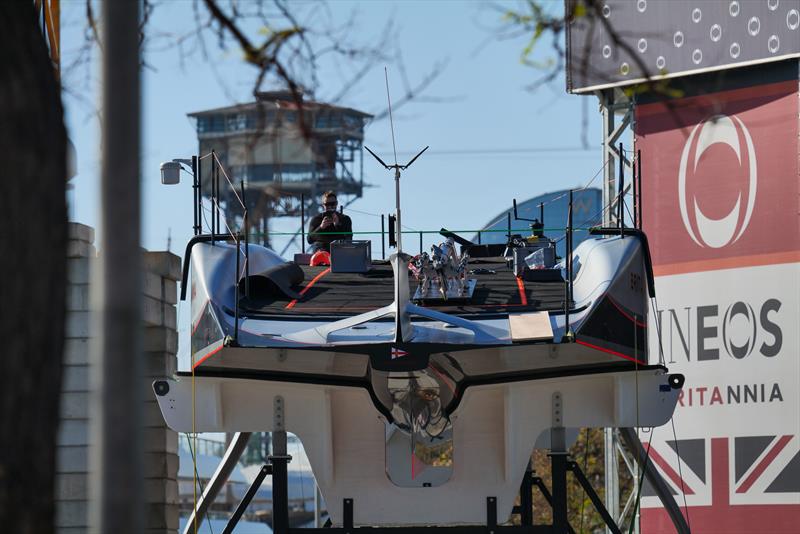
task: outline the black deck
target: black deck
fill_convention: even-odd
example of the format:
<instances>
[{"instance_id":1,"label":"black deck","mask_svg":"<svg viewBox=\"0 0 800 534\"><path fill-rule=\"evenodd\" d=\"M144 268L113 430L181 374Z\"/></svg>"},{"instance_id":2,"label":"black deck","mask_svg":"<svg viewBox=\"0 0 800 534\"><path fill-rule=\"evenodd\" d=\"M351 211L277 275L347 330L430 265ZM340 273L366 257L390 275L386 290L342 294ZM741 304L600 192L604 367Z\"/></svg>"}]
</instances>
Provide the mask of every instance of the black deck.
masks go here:
<instances>
[{"instance_id":1,"label":"black deck","mask_svg":"<svg viewBox=\"0 0 800 534\"><path fill-rule=\"evenodd\" d=\"M326 267L302 266L305 277L304 282L296 289L302 293L302 298L295 300L279 299L241 299L239 311L248 315L315 316L320 315L349 316L358 314L391 304L393 300L393 275L391 265L387 262L376 262L367 274L333 273ZM434 305L422 303L425 307L459 315L469 314L506 313L525 311L558 310L563 309L564 297L564 283L561 279L550 281L535 282L518 280L502 259L490 259L470 260L469 269L491 269L495 274L481 273L468 275L478 281L470 302L458 301L441 302ZM410 289L412 298L418 284L410 273Z\"/></svg>"}]
</instances>

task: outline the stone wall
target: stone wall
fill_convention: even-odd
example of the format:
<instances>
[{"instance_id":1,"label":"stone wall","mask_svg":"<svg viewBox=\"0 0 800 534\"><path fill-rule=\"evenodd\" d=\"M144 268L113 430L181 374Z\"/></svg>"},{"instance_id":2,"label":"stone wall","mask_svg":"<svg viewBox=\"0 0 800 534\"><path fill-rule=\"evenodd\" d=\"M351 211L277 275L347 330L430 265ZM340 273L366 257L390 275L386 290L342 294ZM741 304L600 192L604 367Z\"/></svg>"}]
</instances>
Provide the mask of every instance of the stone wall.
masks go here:
<instances>
[{"instance_id":1,"label":"stone wall","mask_svg":"<svg viewBox=\"0 0 800 534\"><path fill-rule=\"evenodd\" d=\"M71 222L69 230L67 309L60 426L58 440L56 493L57 515L56 524L58 532L64 534L88 532L89 426L89 340L90 336L89 289L91 263L96 255L93 228ZM177 282L180 277L180 258L168 252L144 252L143 303L143 356L146 377L143 381L145 438L145 500L147 504L145 523L147 533L175 533L178 528L177 452L178 442L177 434L165 426L150 386L154 379L172 375L176 369L177 337L176 322Z\"/></svg>"}]
</instances>

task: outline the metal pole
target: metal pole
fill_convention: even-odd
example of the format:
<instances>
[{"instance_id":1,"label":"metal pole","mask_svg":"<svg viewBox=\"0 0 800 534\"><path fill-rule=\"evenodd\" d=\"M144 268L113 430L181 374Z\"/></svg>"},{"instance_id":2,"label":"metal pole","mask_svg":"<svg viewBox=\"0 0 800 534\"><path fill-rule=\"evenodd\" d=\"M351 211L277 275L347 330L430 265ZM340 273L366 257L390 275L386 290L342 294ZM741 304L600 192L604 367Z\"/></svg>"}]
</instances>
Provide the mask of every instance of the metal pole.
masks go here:
<instances>
[{"instance_id":1,"label":"metal pole","mask_svg":"<svg viewBox=\"0 0 800 534\"><path fill-rule=\"evenodd\" d=\"M624 147L622 142L619 143L619 185L618 208L618 225L620 229L620 234L621 238L624 238L624 162Z\"/></svg>"},{"instance_id":2,"label":"metal pole","mask_svg":"<svg viewBox=\"0 0 800 534\"><path fill-rule=\"evenodd\" d=\"M261 486L265 477L272 472L272 467L264 464L246 493L243 497L236 509L223 530L221 534L231 534L234 530L244 512Z\"/></svg>"},{"instance_id":3,"label":"metal pole","mask_svg":"<svg viewBox=\"0 0 800 534\"><path fill-rule=\"evenodd\" d=\"M211 226L210 231L213 237L216 233L216 226L215 221L216 213L216 206L215 197L216 193L215 180L215 151L213 148L211 151L210 163L211 179L211 196L210 194L211 202ZM214 240L211 241L212 247L214 244Z\"/></svg>"},{"instance_id":4,"label":"metal pole","mask_svg":"<svg viewBox=\"0 0 800 534\"><path fill-rule=\"evenodd\" d=\"M615 160L612 135L615 130L614 99L614 90L610 89L597 93L601 103L601 107L603 127L603 155L604 169L603 173L604 177L603 184L603 206L610 208L604 212L603 221L603 225L607 227L613 226L614 212L610 207L613 201L615 194L615 171L614 166Z\"/></svg>"},{"instance_id":5,"label":"metal pole","mask_svg":"<svg viewBox=\"0 0 800 534\"><path fill-rule=\"evenodd\" d=\"M275 534L288 534L289 525L288 516L288 463L291 458L287 455L286 440L286 431L277 431L273 433L273 455L269 456L273 467L273 522L272 529Z\"/></svg>"},{"instance_id":6,"label":"metal pole","mask_svg":"<svg viewBox=\"0 0 800 534\"><path fill-rule=\"evenodd\" d=\"M301 246L302 246L301 250L304 255L306 252L305 226L305 195L301 193Z\"/></svg>"},{"instance_id":7,"label":"metal pole","mask_svg":"<svg viewBox=\"0 0 800 534\"><path fill-rule=\"evenodd\" d=\"M222 214L218 211L221 204L220 191L220 171L219 164L215 165L216 187L216 202L217 206L216 229L215 231L217 235L219 235L221 226L220 221Z\"/></svg>"},{"instance_id":8,"label":"metal pole","mask_svg":"<svg viewBox=\"0 0 800 534\"><path fill-rule=\"evenodd\" d=\"M568 221L569 231L568 235L569 245L568 257L569 275L569 299L568 310L571 305L573 298L573 220L573 191L570 189L569 196L569 204Z\"/></svg>"},{"instance_id":9,"label":"metal pole","mask_svg":"<svg viewBox=\"0 0 800 534\"><path fill-rule=\"evenodd\" d=\"M572 204L572 190L570 190L568 209L568 219L567 226L565 230L565 271L566 277L564 289L564 303L565 325L564 335L561 341L569 341L570 331L570 318L571 294L571 286L572 272L571 239L572 213L573 202Z\"/></svg>"},{"instance_id":10,"label":"metal pole","mask_svg":"<svg viewBox=\"0 0 800 534\"><path fill-rule=\"evenodd\" d=\"M385 219L384 214L381 214L381 241L382 259L385 259Z\"/></svg>"},{"instance_id":11,"label":"metal pole","mask_svg":"<svg viewBox=\"0 0 800 534\"><path fill-rule=\"evenodd\" d=\"M100 186L102 243L92 289L96 312L95 337L91 351L93 383L91 435L92 451L90 521L92 533L143 533L145 517L143 467L144 463L143 428L143 365L141 337L141 296L142 262L140 250L140 204L141 98L139 40L140 2L108 2L102 3L102 38L104 53L102 57L102 165Z\"/></svg>"},{"instance_id":12,"label":"metal pole","mask_svg":"<svg viewBox=\"0 0 800 534\"><path fill-rule=\"evenodd\" d=\"M240 259L241 251L239 234L237 235L235 240L236 248L236 265L234 277L235 288L235 296L234 311L235 319L234 338L234 342L238 342L239 314L239 302L240 292L239 288L240 276Z\"/></svg>"},{"instance_id":13,"label":"metal pole","mask_svg":"<svg viewBox=\"0 0 800 534\"><path fill-rule=\"evenodd\" d=\"M314 499L313 503L314 517L314 528L320 528L320 508L319 489L315 478L314 483Z\"/></svg>"},{"instance_id":14,"label":"metal pole","mask_svg":"<svg viewBox=\"0 0 800 534\"><path fill-rule=\"evenodd\" d=\"M246 201L244 181L243 180L240 184L241 197L244 208L243 220L245 247L245 296L249 298L249 271L250 267L249 260L249 212L247 208L247 201Z\"/></svg>"},{"instance_id":15,"label":"metal pole","mask_svg":"<svg viewBox=\"0 0 800 534\"><path fill-rule=\"evenodd\" d=\"M670 489L654 467L652 462L647 461L647 454L642 444L633 428L620 428L619 431L623 440L633 454L638 465L643 467L645 476L664 506L678 534L691 534L690 530L682 513L672 494Z\"/></svg>"},{"instance_id":16,"label":"metal pole","mask_svg":"<svg viewBox=\"0 0 800 534\"><path fill-rule=\"evenodd\" d=\"M198 227L199 231L198 235L202 235L203 229L203 218L202 195L202 160L198 158L197 165L197 203L198 223Z\"/></svg>"},{"instance_id":17,"label":"metal pole","mask_svg":"<svg viewBox=\"0 0 800 534\"><path fill-rule=\"evenodd\" d=\"M615 428L604 428L604 461L605 483L605 506L613 518L617 519L619 515L619 478L618 455L616 444ZM605 531L611 533L610 528Z\"/></svg>"},{"instance_id":18,"label":"metal pole","mask_svg":"<svg viewBox=\"0 0 800 534\"><path fill-rule=\"evenodd\" d=\"M637 155L638 166L637 167L638 195L639 194L638 206L639 214L638 218L639 222L639 228L641 229L643 226L643 222L642 215L643 217L642 206L642 168L641 149L639 149Z\"/></svg>"},{"instance_id":19,"label":"metal pole","mask_svg":"<svg viewBox=\"0 0 800 534\"><path fill-rule=\"evenodd\" d=\"M401 243L402 235L401 215L400 202L400 169L396 167L395 172L396 205L396 245L398 257L402 251L402 241Z\"/></svg>"},{"instance_id":20,"label":"metal pole","mask_svg":"<svg viewBox=\"0 0 800 534\"><path fill-rule=\"evenodd\" d=\"M202 495L198 500L196 509L191 512L182 534L194 534L194 524L196 515L198 527L201 525L204 518L209 507L225 484L245 450L250 437L253 433L245 432L237 432L233 437L222 460L206 486ZM194 451L195 455L198 451Z\"/></svg>"},{"instance_id":21,"label":"metal pole","mask_svg":"<svg viewBox=\"0 0 800 534\"><path fill-rule=\"evenodd\" d=\"M274 396L273 401L273 417L272 450L269 460L273 467L272 504L273 508L272 515L273 522L272 529L275 534L288 534L289 529L288 510L288 478L287 465L291 458L288 454L287 443L287 433L285 429L285 403L282 396Z\"/></svg>"},{"instance_id":22,"label":"metal pole","mask_svg":"<svg viewBox=\"0 0 800 534\"><path fill-rule=\"evenodd\" d=\"M544 203L542 202L539 207L540 207L540 221L543 226L544 226Z\"/></svg>"},{"instance_id":23,"label":"metal pole","mask_svg":"<svg viewBox=\"0 0 800 534\"><path fill-rule=\"evenodd\" d=\"M194 235L198 235L198 223L199 219L198 215L198 161L197 156L192 156L192 160L191 167L192 165L193 187L193 214L194 218L193 231Z\"/></svg>"},{"instance_id":24,"label":"metal pole","mask_svg":"<svg viewBox=\"0 0 800 534\"><path fill-rule=\"evenodd\" d=\"M511 240L511 212L507 212L507 236L509 243Z\"/></svg>"},{"instance_id":25,"label":"metal pole","mask_svg":"<svg viewBox=\"0 0 800 534\"><path fill-rule=\"evenodd\" d=\"M520 492L520 507L521 525L528 526L533 525L533 502L532 489L533 485L532 480L532 468L530 460L529 460L523 479Z\"/></svg>"},{"instance_id":26,"label":"metal pole","mask_svg":"<svg viewBox=\"0 0 800 534\"><path fill-rule=\"evenodd\" d=\"M614 534L622 534L620 529L615 520L609 513L596 493L588 480L576 462L568 461L567 467L575 476L581 486L589 497L593 505L605 523L608 529Z\"/></svg>"},{"instance_id":27,"label":"metal pole","mask_svg":"<svg viewBox=\"0 0 800 534\"><path fill-rule=\"evenodd\" d=\"M423 251L423 234L420 230L419 235L419 245L420 255Z\"/></svg>"},{"instance_id":28,"label":"metal pole","mask_svg":"<svg viewBox=\"0 0 800 534\"><path fill-rule=\"evenodd\" d=\"M638 215L637 183L636 174L637 169L638 161L635 161L632 166L632 188L633 210L633 225L634 229L639 228Z\"/></svg>"},{"instance_id":29,"label":"metal pole","mask_svg":"<svg viewBox=\"0 0 800 534\"><path fill-rule=\"evenodd\" d=\"M551 428L551 451L549 455L551 459L552 493L553 532L557 534L563 534L567 533L569 528L567 504L567 482L566 478L567 454L565 449L564 436L565 429L562 427Z\"/></svg>"}]
</instances>

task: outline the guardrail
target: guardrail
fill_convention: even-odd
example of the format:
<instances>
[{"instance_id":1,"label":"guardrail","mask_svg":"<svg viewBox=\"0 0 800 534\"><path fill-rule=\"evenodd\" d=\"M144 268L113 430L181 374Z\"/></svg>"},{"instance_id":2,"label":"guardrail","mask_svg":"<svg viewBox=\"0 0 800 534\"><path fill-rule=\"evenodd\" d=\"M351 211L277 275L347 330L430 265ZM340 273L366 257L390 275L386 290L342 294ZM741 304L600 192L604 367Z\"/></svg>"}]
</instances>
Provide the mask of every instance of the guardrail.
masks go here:
<instances>
[{"instance_id":1,"label":"guardrail","mask_svg":"<svg viewBox=\"0 0 800 534\"><path fill-rule=\"evenodd\" d=\"M237 251L234 278L235 296L234 344L238 341L240 285L241 278L245 279L245 295L249 297L249 243L250 233L244 183L240 183L239 192L231 180L215 151L200 157L192 156L194 208L194 236L187 245L184 267L181 301L185 299L191 249L197 242L210 242L212 246L219 240L229 240L235 243ZM566 318L565 336L569 337L569 312L573 296L573 238L575 232L597 230L597 226L575 228L573 224L573 194L575 190L569 190L568 215L565 227L543 227L544 203L539 205L542 221L535 221L537 232L564 232L556 241L566 240L564 313ZM374 235L381 235L381 255L385 260L387 235L389 236L389 245L393 246L393 236L405 234L419 235L419 251L423 252L423 237L427 234L440 234L445 230L404 230L394 231L391 216L387 232L384 215L381 215L381 231L317 232L321 235L339 235L348 237ZM236 232L225 223L227 233L222 233L221 225L224 215L220 204L220 176L225 178L231 191L243 210L242 227ZM600 212L587 220L594 220L598 214L602 218L607 211L616 209L620 239L626 236L625 219L624 157L620 157L618 182L619 192ZM211 234L203 234L203 205L201 169L200 161L211 157ZM634 161L631 184L633 195L633 213L631 217L634 229L641 230L642 218L641 187L641 151L638 152ZM479 246L484 234L505 233L509 243L514 235L524 235L531 231L533 224L525 228L512 228L512 214L508 212L506 229L450 230L451 234L476 234ZM295 236L300 234L302 243L301 249L305 253L305 203L301 200L301 223L299 232L272 232L271 236ZM527 220L518 218L514 200L514 219ZM624 156L624 146L620 143L620 154ZM254 238L265 234L253 233ZM585 189L591 182L578 191Z\"/></svg>"}]
</instances>

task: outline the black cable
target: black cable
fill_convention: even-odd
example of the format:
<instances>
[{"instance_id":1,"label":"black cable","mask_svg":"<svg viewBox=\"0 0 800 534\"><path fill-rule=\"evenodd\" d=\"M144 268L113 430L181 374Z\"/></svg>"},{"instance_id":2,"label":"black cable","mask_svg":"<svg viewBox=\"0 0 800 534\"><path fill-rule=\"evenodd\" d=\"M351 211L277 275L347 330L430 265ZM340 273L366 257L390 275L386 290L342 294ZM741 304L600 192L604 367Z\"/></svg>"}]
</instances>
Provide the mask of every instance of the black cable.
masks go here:
<instances>
[{"instance_id":1,"label":"black cable","mask_svg":"<svg viewBox=\"0 0 800 534\"><path fill-rule=\"evenodd\" d=\"M195 454L191 444L191 440L187 433L187 441L191 457L192 456L194 473L197 479L197 482L200 487L201 491L201 497L202 499L205 491L203 486L202 481L197 470L197 462ZM209 528L211 534L215 534L210 520L207 513L204 519ZM196 516L196 509L193 511Z\"/></svg>"},{"instance_id":2,"label":"black cable","mask_svg":"<svg viewBox=\"0 0 800 534\"><path fill-rule=\"evenodd\" d=\"M588 459L589 437L589 427L586 427L585 430L586 437L585 438L585 447L584 452L583 471L585 475L587 473ZM582 497L581 506L580 521L579 534L582 534L583 530L584 518L584 513L586 496L586 492L584 487Z\"/></svg>"},{"instance_id":3,"label":"black cable","mask_svg":"<svg viewBox=\"0 0 800 534\"><path fill-rule=\"evenodd\" d=\"M529 147L507 148L480 148L460 149L436 150L431 152L432 155L449 155L472 154L504 154L527 153L571 152L590 152L596 149L592 147L565 147ZM413 155L416 153L410 152L398 152L397 154L401 156L406 155Z\"/></svg>"},{"instance_id":4,"label":"black cable","mask_svg":"<svg viewBox=\"0 0 800 534\"><path fill-rule=\"evenodd\" d=\"M657 317L658 305L657 300L657 296L655 296L649 300L653 309L655 315L654 320L656 326L656 330L659 347L659 364L666 366L665 362L661 332L661 324ZM628 213L628 215L632 217L631 212L626 205L626 210Z\"/></svg>"},{"instance_id":5,"label":"black cable","mask_svg":"<svg viewBox=\"0 0 800 534\"><path fill-rule=\"evenodd\" d=\"M632 534L634 529L636 515L639 508L643 484L646 471L647 464L649 460L649 454L652 443L655 428L652 428L650 434L650 440L646 452L644 461L642 464L642 473L639 480L637 495L632 512L630 525L629 526L628 534Z\"/></svg>"},{"instance_id":6,"label":"black cable","mask_svg":"<svg viewBox=\"0 0 800 534\"><path fill-rule=\"evenodd\" d=\"M683 496L684 506L684 512L686 517L687 525L691 533L691 527L688 509L684 487L684 480L682 475L681 464L682 464L681 459L679 452L678 441L676 435L675 427L674 422L674 417L671 417L670 420L672 428L673 436L675 445L675 449L678 461L679 476L681 483L681 492Z\"/></svg>"}]
</instances>

